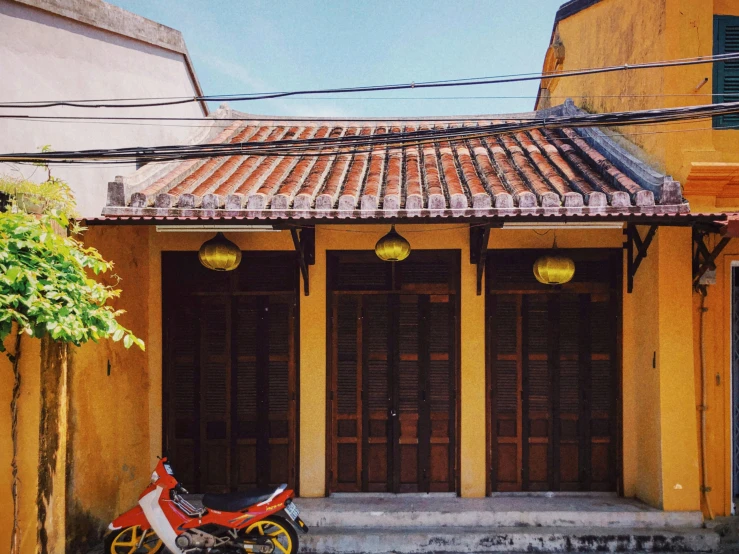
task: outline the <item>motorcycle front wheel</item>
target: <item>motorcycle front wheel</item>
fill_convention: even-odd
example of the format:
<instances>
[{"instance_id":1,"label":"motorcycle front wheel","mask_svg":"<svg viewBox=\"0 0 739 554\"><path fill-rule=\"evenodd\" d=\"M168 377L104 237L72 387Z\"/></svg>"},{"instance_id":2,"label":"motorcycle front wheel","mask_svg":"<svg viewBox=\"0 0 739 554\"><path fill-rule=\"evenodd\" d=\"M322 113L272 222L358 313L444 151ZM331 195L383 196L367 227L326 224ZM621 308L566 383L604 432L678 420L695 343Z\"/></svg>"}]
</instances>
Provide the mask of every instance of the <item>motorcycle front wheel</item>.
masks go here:
<instances>
[{"instance_id":1,"label":"motorcycle front wheel","mask_svg":"<svg viewBox=\"0 0 739 554\"><path fill-rule=\"evenodd\" d=\"M104 554L160 554L163 550L163 543L152 529L142 531L140 527L136 525L115 530L105 537L104 548ZM141 542L142 532L145 538ZM139 549L139 543L141 543L141 547Z\"/></svg>"},{"instance_id":2,"label":"motorcycle front wheel","mask_svg":"<svg viewBox=\"0 0 739 554\"><path fill-rule=\"evenodd\" d=\"M299 542L297 533L292 525L283 518L276 516L272 516L254 523L247 528L247 534L263 536L270 538L275 547L274 554L297 554L299 546Z\"/></svg>"}]
</instances>

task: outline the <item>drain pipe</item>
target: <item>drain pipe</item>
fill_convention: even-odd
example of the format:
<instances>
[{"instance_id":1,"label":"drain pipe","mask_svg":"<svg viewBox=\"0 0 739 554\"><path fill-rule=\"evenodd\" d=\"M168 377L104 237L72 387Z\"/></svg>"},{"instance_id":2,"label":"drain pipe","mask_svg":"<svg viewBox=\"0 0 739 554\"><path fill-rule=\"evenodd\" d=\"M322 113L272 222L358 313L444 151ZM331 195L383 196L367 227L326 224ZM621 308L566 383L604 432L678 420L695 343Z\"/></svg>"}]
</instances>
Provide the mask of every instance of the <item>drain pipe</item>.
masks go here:
<instances>
[{"instance_id":1,"label":"drain pipe","mask_svg":"<svg viewBox=\"0 0 739 554\"><path fill-rule=\"evenodd\" d=\"M699 339L700 359L701 381L701 401L700 410L701 432L701 450L702 482L701 491L704 497L709 520L714 520L714 515L711 506L709 495L711 489L708 485L708 473L706 461L706 421L707 401L706 378L706 368L704 338L705 334L705 313L709 310L705 306L705 298L708 292L704 286L698 289L701 296L700 302L699 321Z\"/></svg>"}]
</instances>

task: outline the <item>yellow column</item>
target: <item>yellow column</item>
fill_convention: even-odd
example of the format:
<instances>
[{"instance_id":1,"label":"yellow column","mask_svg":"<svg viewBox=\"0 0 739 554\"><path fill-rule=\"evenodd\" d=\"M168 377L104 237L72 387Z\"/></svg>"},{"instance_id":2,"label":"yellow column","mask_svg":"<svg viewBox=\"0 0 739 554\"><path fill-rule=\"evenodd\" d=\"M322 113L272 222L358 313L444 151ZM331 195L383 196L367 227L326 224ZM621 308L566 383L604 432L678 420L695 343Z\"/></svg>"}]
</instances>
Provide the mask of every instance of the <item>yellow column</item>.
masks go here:
<instances>
[{"instance_id":1,"label":"yellow column","mask_svg":"<svg viewBox=\"0 0 739 554\"><path fill-rule=\"evenodd\" d=\"M660 376L660 384L663 510L700 510L700 502L697 427L695 415L696 404L694 372L692 298L692 247L691 228L663 228L658 231L659 239L657 252L659 268L659 342L657 354L657 366Z\"/></svg>"},{"instance_id":2,"label":"yellow column","mask_svg":"<svg viewBox=\"0 0 739 554\"><path fill-rule=\"evenodd\" d=\"M326 253L321 235L321 228L316 228L316 264L309 267L310 295L304 296L302 278L300 286L300 405L299 467L300 471L299 492L302 497L320 497L326 494L326 400L327 382L326 353Z\"/></svg>"},{"instance_id":3,"label":"yellow column","mask_svg":"<svg viewBox=\"0 0 739 554\"><path fill-rule=\"evenodd\" d=\"M478 296L476 290L476 266L469 263L469 242L462 250L460 285L461 313L461 391L460 395L461 423L460 451L461 473L461 496L466 497L484 497L486 492L486 397L485 336L485 294Z\"/></svg>"},{"instance_id":4,"label":"yellow column","mask_svg":"<svg viewBox=\"0 0 739 554\"><path fill-rule=\"evenodd\" d=\"M635 427L624 432L624 476L635 480L625 486L625 491L656 507L672 511L699 510L698 438L695 414L695 393L693 347L691 229L660 227L636 276L633 293L624 297L624 425L631 421ZM646 228L641 227L641 235L645 236Z\"/></svg>"}]
</instances>

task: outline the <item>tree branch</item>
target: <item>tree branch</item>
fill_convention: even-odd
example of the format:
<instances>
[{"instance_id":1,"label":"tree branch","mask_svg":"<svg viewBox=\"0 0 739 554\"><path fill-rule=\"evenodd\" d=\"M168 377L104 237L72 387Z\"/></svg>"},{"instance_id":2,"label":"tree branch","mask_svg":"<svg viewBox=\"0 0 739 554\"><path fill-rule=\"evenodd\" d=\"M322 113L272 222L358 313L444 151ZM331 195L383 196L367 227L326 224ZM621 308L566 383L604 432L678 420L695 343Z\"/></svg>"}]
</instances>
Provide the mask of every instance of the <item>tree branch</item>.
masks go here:
<instances>
[{"instance_id":1,"label":"tree branch","mask_svg":"<svg viewBox=\"0 0 739 554\"><path fill-rule=\"evenodd\" d=\"M14 381L10 406L11 418L12 460L11 458L12 478L11 489L12 493L13 509L13 525L11 535L11 545L10 554L20 554L19 496L18 463L17 461L18 445L18 403L20 395L21 379L19 364L21 353L21 338L23 333L20 328L16 328L15 348L14 353L11 358Z\"/></svg>"}]
</instances>

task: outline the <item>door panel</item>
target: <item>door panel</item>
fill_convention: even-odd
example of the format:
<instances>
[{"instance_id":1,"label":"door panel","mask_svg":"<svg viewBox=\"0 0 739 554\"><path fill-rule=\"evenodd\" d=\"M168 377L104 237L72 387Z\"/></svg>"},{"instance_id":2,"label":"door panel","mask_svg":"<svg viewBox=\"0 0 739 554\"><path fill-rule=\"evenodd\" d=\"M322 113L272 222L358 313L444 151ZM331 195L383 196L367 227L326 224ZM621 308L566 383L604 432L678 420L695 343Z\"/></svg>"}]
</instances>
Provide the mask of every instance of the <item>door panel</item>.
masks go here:
<instances>
[{"instance_id":1,"label":"door panel","mask_svg":"<svg viewBox=\"0 0 739 554\"><path fill-rule=\"evenodd\" d=\"M524 271L514 268L520 279L515 283L491 286L488 302L488 354L490 491L616 491L618 484L618 416L617 401L620 382L617 351L619 332L619 279L596 279L599 270L583 271L586 277L566 288L537 289L537 284L528 282ZM619 259L615 255L601 262L618 276ZM508 261L512 265L527 265L534 260ZM503 274L507 267L498 259L497 273ZM519 289L510 294L506 287Z\"/></svg>"},{"instance_id":2,"label":"door panel","mask_svg":"<svg viewBox=\"0 0 739 554\"><path fill-rule=\"evenodd\" d=\"M392 446L389 441L391 398L390 374L389 338L393 330L391 326L389 297L385 295L366 295L361 298L362 307L361 320L363 368L360 401L362 405L362 457L361 461L362 473L362 488L374 492L387 492L392 464Z\"/></svg>"},{"instance_id":3,"label":"door panel","mask_svg":"<svg viewBox=\"0 0 739 554\"><path fill-rule=\"evenodd\" d=\"M384 286L388 291L332 292L331 316L331 470L330 489L336 491L406 492L455 491L456 361L456 311L455 297L449 287L449 270L438 270L438 264L403 265L397 272L388 264L361 262L365 275L374 275L372 282L378 289ZM333 281L341 288L343 282L351 291L357 282L345 277L359 272L352 264L345 264ZM384 277L381 270L390 270L394 273ZM425 286L435 294L423 294ZM423 278L432 282L424 285Z\"/></svg>"},{"instance_id":4,"label":"door panel","mask_svg":"<svg viewBox=\"0 0 739 554\"><path fill-rule=\"evenodd\" d=\"M269 293L261 289L267 284L254 269L261 258L249 261L246 255L243 265L224 280L223 274L203 273L195 254L165 253L163 263L164 291L165 391L165 446L184 486L200 492L222 492L287 483L295 486L296 384L296 299L294 291ZM280 263L271 256L262 270L295 272L288 256ZM279 285L288 279L275 277L272 283Z\"/></svg>"}]
</instances>

